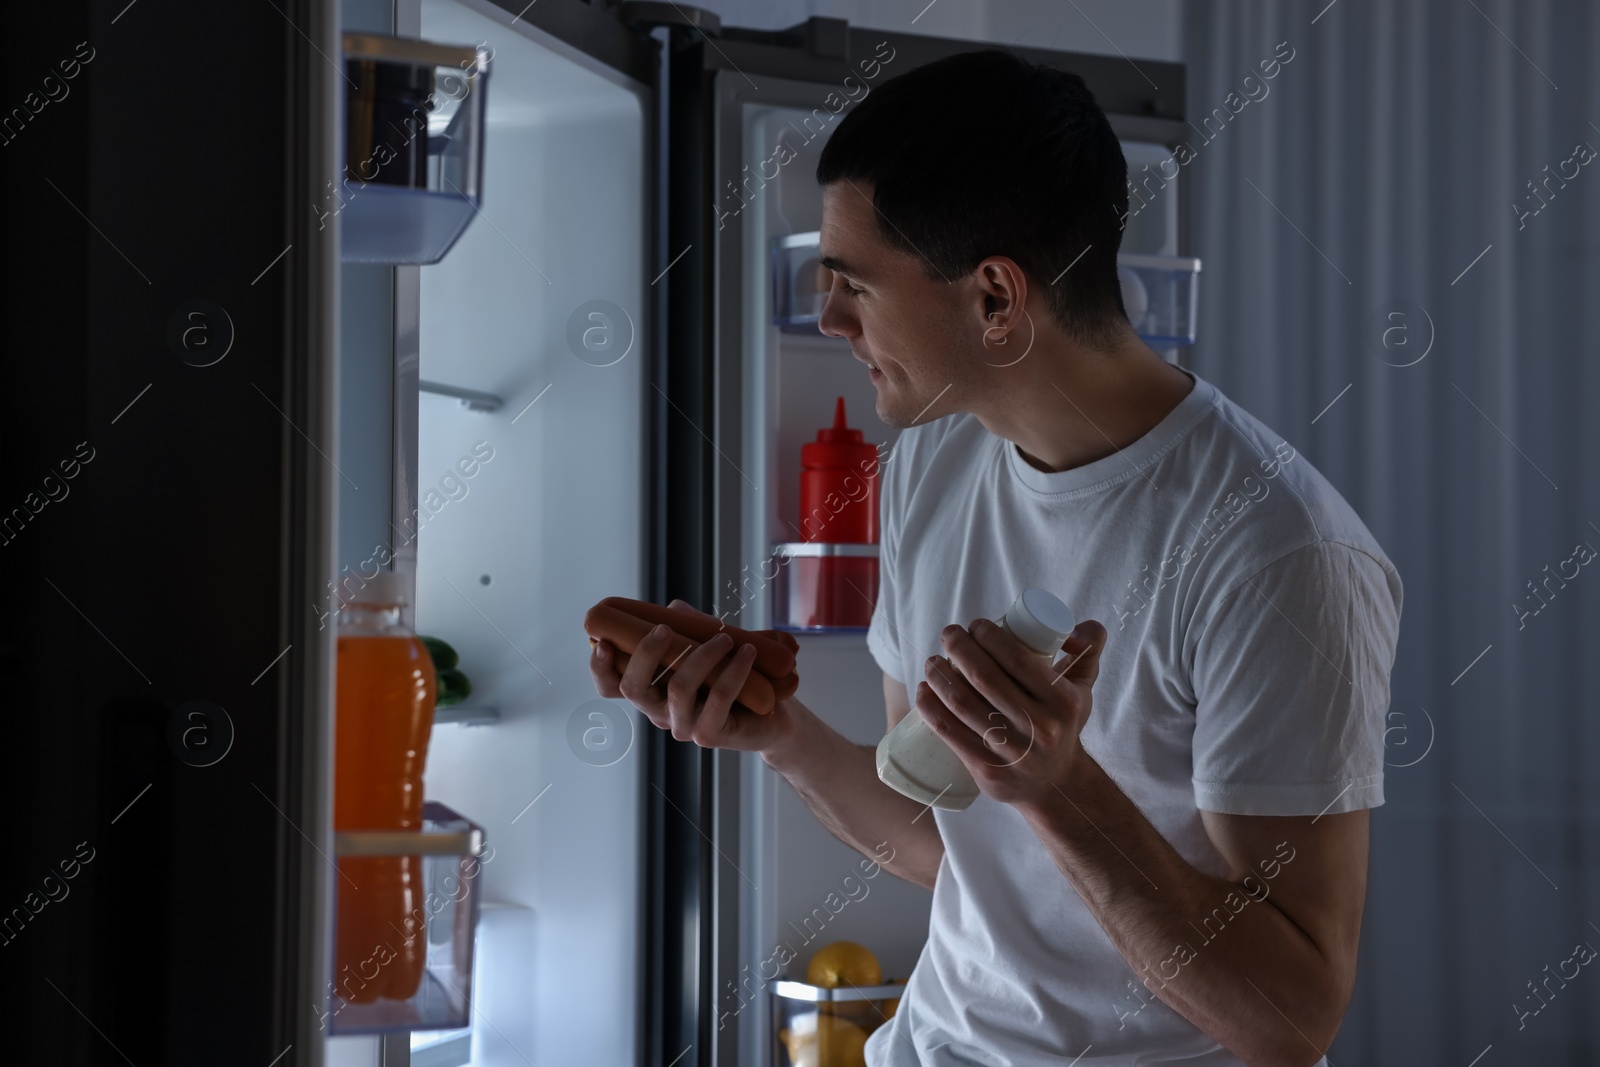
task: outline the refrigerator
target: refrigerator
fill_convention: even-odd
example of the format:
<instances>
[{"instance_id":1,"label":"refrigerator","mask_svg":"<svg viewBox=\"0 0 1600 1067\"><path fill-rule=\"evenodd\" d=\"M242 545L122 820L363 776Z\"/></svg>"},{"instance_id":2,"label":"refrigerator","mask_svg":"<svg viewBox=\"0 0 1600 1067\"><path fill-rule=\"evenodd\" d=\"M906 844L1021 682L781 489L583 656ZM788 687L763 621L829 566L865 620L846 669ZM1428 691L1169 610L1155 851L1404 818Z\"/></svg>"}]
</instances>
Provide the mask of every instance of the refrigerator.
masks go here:
<instances>
[{"instance_id":1,"label":"refrigerator","mask_svg":"<svg viewBox=\"0 0 1600 1067\"><path fill-rule=\"evenodd\" d=\"M817 152L850 105L890 77L975 44L814 18L782 30L738 28L692 5L570 0L307 0L230 18L240 55L199 61L213 80L169 107L217 134L206 151L187 144L170 117L149 149L126 126L139 111L125 89L152 54L175 58L224 25L210 8L68 12L40 37L97 41L86 113L50 136L89 143L56 190L73 206L84 362L34 372L68 426L8 454L8 481L88 438L123 480L57 509L61 536L20 537L10 589L90 662L77 667L8 621L9 662L50 665L65 687L13 670L24 704L68 711L33 731L41 742L79 747L16 771L67 799L23 836L27 860L46 869L84 840L98 847L68 923L15 936L55 1062L211 1063L777 1065L773 989L761 966L784 944L796 979L813 949L836 939L868 945L892 978L909 977L926 937L931 893L882 872L844 907L827 906L863 858L831 837L760 758L681 743L593 688L582 616L604 596L685 601L751 630L787 626L799 524L800 452L845 399L850 425L887 450L895 434L873 417L874 388L844 341L816 331ZM331 823L335 587L376 566L401 572L413 594L407 621L457 648L472 695L437 714L428 750L425 794L469 824L475 857L464 1026L374 1027L334 1008L329 944L339 888ZM479 140L468 145L453 230L418 262L378 247L399 231L343 184L353 35L427 42L475 56ZM1183 176L1161 169L1187 135L1182 64L1015 47L1016 54L1079 72L1113 122L1140 196L1124 232L1124 294L1150 344L1179 363L1195 330ZM875 745L885 730L881 677L859 627L797 629L800 699L856 744ZM169 160L120 181L111 160ZM127 537L118 555L92 551L108 525ZM198 352L183 338L193 322L209 330Z\"/></svg>"}]
</instances>

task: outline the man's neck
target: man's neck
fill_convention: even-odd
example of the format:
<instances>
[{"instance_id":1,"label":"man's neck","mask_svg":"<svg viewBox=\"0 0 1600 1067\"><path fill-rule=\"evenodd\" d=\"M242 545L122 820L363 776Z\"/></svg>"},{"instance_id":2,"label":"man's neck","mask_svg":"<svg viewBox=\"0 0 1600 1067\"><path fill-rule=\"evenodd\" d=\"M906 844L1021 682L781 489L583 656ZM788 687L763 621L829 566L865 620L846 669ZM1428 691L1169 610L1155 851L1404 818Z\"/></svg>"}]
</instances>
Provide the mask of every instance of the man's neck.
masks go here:
<instances>
[{"instance_id":1,"label":"man's neck","mask_svg":"<svg viewBox=\"0 0 1600 1067\"><path fill-rule=\"evenodd\" d=\"M1040 471L1057 472L1075 468L1116 453L1146 435L1169 414L1195 386L1189 376L1133 337L1111 352L1068 350L1049 358L1035 360L1027 375L1018 377L1014 387L976 415L986 428L1017 446L1023 459Z\"/></svg>"}]
</instances>

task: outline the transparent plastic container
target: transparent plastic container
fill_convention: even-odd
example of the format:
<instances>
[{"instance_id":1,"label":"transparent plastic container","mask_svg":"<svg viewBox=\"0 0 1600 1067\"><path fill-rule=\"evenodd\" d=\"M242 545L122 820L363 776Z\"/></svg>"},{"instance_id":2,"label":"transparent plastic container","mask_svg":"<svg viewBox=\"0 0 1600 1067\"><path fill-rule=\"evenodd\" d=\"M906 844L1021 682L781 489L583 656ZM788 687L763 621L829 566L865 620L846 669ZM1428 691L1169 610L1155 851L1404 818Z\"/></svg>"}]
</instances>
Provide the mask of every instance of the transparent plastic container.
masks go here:
<instances>
[{"instance_id":1,"label":"transparent plastic container","mask_svg":"<svg viewBox=\"0 0 1600 1067\"><path fill-rule=\"evenodd\" d=\"M1118 257L1118 270L1125 310L1138 335L1147 343L1165 345L1191 345L1196 340L1198 275L1201 268L1198 258L1125 254Z\"/></svg>"},{"instance_id":2,"label":"transparent plastic container","mask_svg":"<svg viewBox=\"0 0 1600 1067\"><path fill-rule=\"evenodd\" d=\"M777 1067L821 1067L862 1063L860 1049L866 1037L893 1017L900 996L905 992L905 980L867 987L829 988L797 981L779 980L772 987L773 1064Z\"/></svg>"},{"instance_id":3,"label":"transparent plastic container","mask_svg":"<svg viewBox=\"0 0 1600 1067\"><path fill-rule=\"evenodd\" d=\"M1192 345L1197 333L1197 283L1202 261L1193 257L1125 253L1118 256L1118 273L1128 317L1141 339L1152 345ZM814 334L832 282L832 272L819 263L820 231L789 234L774 239L771 251L774 324L785 332Z\"/></svg>"},{"instance_id":4,"label":"transparent plastic container","mask_svg":"<svg viewBox=\"0 0 1600 1067\"><path fill-rule=\"evenodd\" d=\"M773 628L796 632L864 632L869 626L878 593L879 544L875 543L795 542L774 544L771 560L778 570L772 586Z\"/></svg>"},{"instance_id":5,"label":"transparent plastic container","mask_svg":"<svg viewBox=\"0 0 1600 1067\"><path fill-rule=\"evenodd\" d=\"M341 256L345 261L385 264L429 264L438 262L454 244L478 210L482 197L482 158L489 56L482 50L400 38L351 33L343 37L346 82L345 164L336 188L326 189L318 211L325 223L336 218L341 227Z\"/></svg>"},{"instance_id":6,"label":"transparent plastic container","mask_svg":"<svg viewBox=\"0 0 1600 1067\"><path fill-rule=\"evenodd\" d=\"M817 334L821 312L832 284L832 271L820 264L820 230L782 236L774 239L771 254L773 285L773 304L775 325L787 332Z\"/></svg>"},{"instance_id":7,"label":"transparent plastic container","mask_svg":"<svg viewBox=\"0 0 1600 1067\"><path fill-rule=\"evenodd\" d=\"M405 1000L380 999L367 1003L353 1003L340 994L347 985L354 994L362 973L344 976L333 970L323 1022L327 1032L337 1035L461 1029L471 1025L473 962L480 893L477 885L482 866L493 858L480 827L439 802L426 801L420 830L376 831L339 831L334 834L335 857L421 856L421 893L411 916L393 933L396 941L412 938L425 941L425 966L416 992ZM335 906L340 892L348 888L342 878L335 878Z\"/></svg>"}]
</instances>

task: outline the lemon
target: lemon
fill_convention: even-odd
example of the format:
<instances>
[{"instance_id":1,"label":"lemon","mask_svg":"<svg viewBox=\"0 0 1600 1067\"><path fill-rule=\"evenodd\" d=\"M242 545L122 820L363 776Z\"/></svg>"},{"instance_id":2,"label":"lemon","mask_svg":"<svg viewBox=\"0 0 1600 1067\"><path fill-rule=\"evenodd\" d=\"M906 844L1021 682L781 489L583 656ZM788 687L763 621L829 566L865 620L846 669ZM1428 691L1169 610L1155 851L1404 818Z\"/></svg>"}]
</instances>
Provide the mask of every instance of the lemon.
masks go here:
<instances>
[{"instance_id":1,"label":"lemon","mask_svg":"<svg viewBox=\"0 0 1600 1067\"><path fill-rule=\"evenodd\" d=\"M808 963L806 981L810 984L832 989L870 986L882 983L882 968L870 950L855 942L839 941L820 947ZM881 1017L871 1001L842 1001L837 1003L821 1002L817 1008L823 1015L835 1015L864 1024L870 1029Z\"/></svg>"},{"instance_id":2,"label":"lemon","mask_svg":"<svg viewBox=\"0 0 1600 1067\"><path fill-rule=\"evenodd\" d=\"M807 983L831 989L852 986L870 986L882 984L882 969L876 957L862 945L848 941L837 941L821 947L810 959L806 976Z\"/></svg>"}]
</instances>

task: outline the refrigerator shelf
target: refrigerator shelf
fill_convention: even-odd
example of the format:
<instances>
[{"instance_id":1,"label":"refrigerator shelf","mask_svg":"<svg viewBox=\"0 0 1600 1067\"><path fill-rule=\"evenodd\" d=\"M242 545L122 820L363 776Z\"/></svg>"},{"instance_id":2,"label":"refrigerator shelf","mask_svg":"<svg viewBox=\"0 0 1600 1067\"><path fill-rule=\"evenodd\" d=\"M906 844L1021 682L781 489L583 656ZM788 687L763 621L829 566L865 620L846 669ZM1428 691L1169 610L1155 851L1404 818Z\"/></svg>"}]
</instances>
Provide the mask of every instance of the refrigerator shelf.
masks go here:
<instances>
[{"instance_id":1,"label":"refrigerator shelf","mask_svg":"<svg viewBox=\"0 0 1600 1067\"><path fill-rule=\"evenodd\" d=\"M905 990L904 980L898 984L883 984L871 986L847 988L830 988L792 980L777 980L773 987L774 995L784 999L809 1002L849 1002L899 997Z\"/></svg>"},{"instance_id":2,"label":"refrigerator shelf","mask_svg":"<svg viewBox=\"0 0 1600 1067\"><path fill-rule=\"evenodd\" d=\"M828 988L797 981L779 980L772 986L772 1063L777 1067L799 1067L803 1064L860 1063L860 1050L867 1036L887 1021L893 1008L889 1002L897 1000L906 992L905 980L868 987Z\"/></svg>"},{"instance_id":3,"label":"refrigerator shelf","mask_svg":"<svg viewBox=\"0 0 1600 1067\"><path fill-rule=\"evenodd\" d=\"M419 903L403 918L404 927L390 923L396 943L408 944L411 938L424 937L426 962L417 991L405 1000L382 998L365 1002L348 1001L341 993L359 994L366 982L376 977L382 965L397 956L394 945L380 942L365 959L341 967L338 959L340 899L350 882L344 862L334 880L334 921L325 1022L332 1035L375 1034L460 1029L470 1025L474 945L479 903L478 879L486 846L483 828L439 802L425 800L421 830L335 831L333 849L335 855L356 865L380 857L415 857L420 864Z\"/></svg>"},{"instance_id":4,"label":"refrigerator shelf","mask_svg":"<svg viewBox=\"0 0 1600 1067\"><path fill-rule=\"evenodd\" d=\"M1139 336L1148 343L1164 345L1191 345L1196 341L1197 285L1201 264L1199 259L1190 257L1122 254L1118 258L1118 273L1125 309Z\"/></svg>"},{"instance_id":5,"label":"refrigerator shelf","mask_svg":"<svg viewBox=\"0 0 1600 1067\"><path fill-rule=\"evenodd\" d=\"M832 271L820 264L820 230L780 236L774 239L771 254L775 324L779 329L791 332L820 334L817 325L827 293L832 287Z\"/></svg>"},{"instance_id":6,"label":"refrigerator shelf","mask_svg":"<svg viewBox=\"0 0 1600 1067\"><path fill-rule=\"evenodd\" d=\"M500 722L500 714L495 706L464 704L436 706L434 724L451 723L470 726L487 725Z\"/></svg>"},{"instance_id":7,"label":"refrigerator shelf","mask_svg":"<svg viewBox=\"0 0 1600 1067\"><path fill-rule=\"evenodd\" d=\"M779 562L780 572L774 579L772 599L772 627L795 633L866 633L877 597L879 544L875 543L817 542L774 543L770 557Z\"/></svg>"},{"instance_id":8,"label":"refrigerator shelf","mask_svg":"<svg viewBox=\"0 0 1600 1067\"><path fill-rule=\"evenodd\" d=\"M1201 261L1195 257L1125 254L1118 255L1118 273L1129 318L1139 336L1148 343L1163 345L1190 345L1196 339L1197 281ZM817 324L831 284L833 272L819 263L820 231L787 234L773 239L771 253L774 323L783 332L821 336Z\"/></svg>"},{"instance_id":9,"label":"refrigerator shelf","mask_svg":"<svg viewBox=\"0 0 1600 1067\"><path fill-rule=\"evenodd\" d=\"M347 81L343 178L338 189L330 189L318 214L324 219L336 217L341 229L341 258L348 262L422 265L436 263L449 251L480 207L488 53L480 49L375 35L347 33L343 37L344 74Z\"/></svg>"},{"instance_id":10,"label":"refrigerator shelf","mask_svg":"<svg viewBox=\"0 0 1600 1067\"><path fill-rule=\"evenodd\" d=\"M456 399L462 407L472 411L489 413L499 410L504 404L503 398L495 394L420 379L418 385L419 391Z\"/></svg>"}]
</instances>

